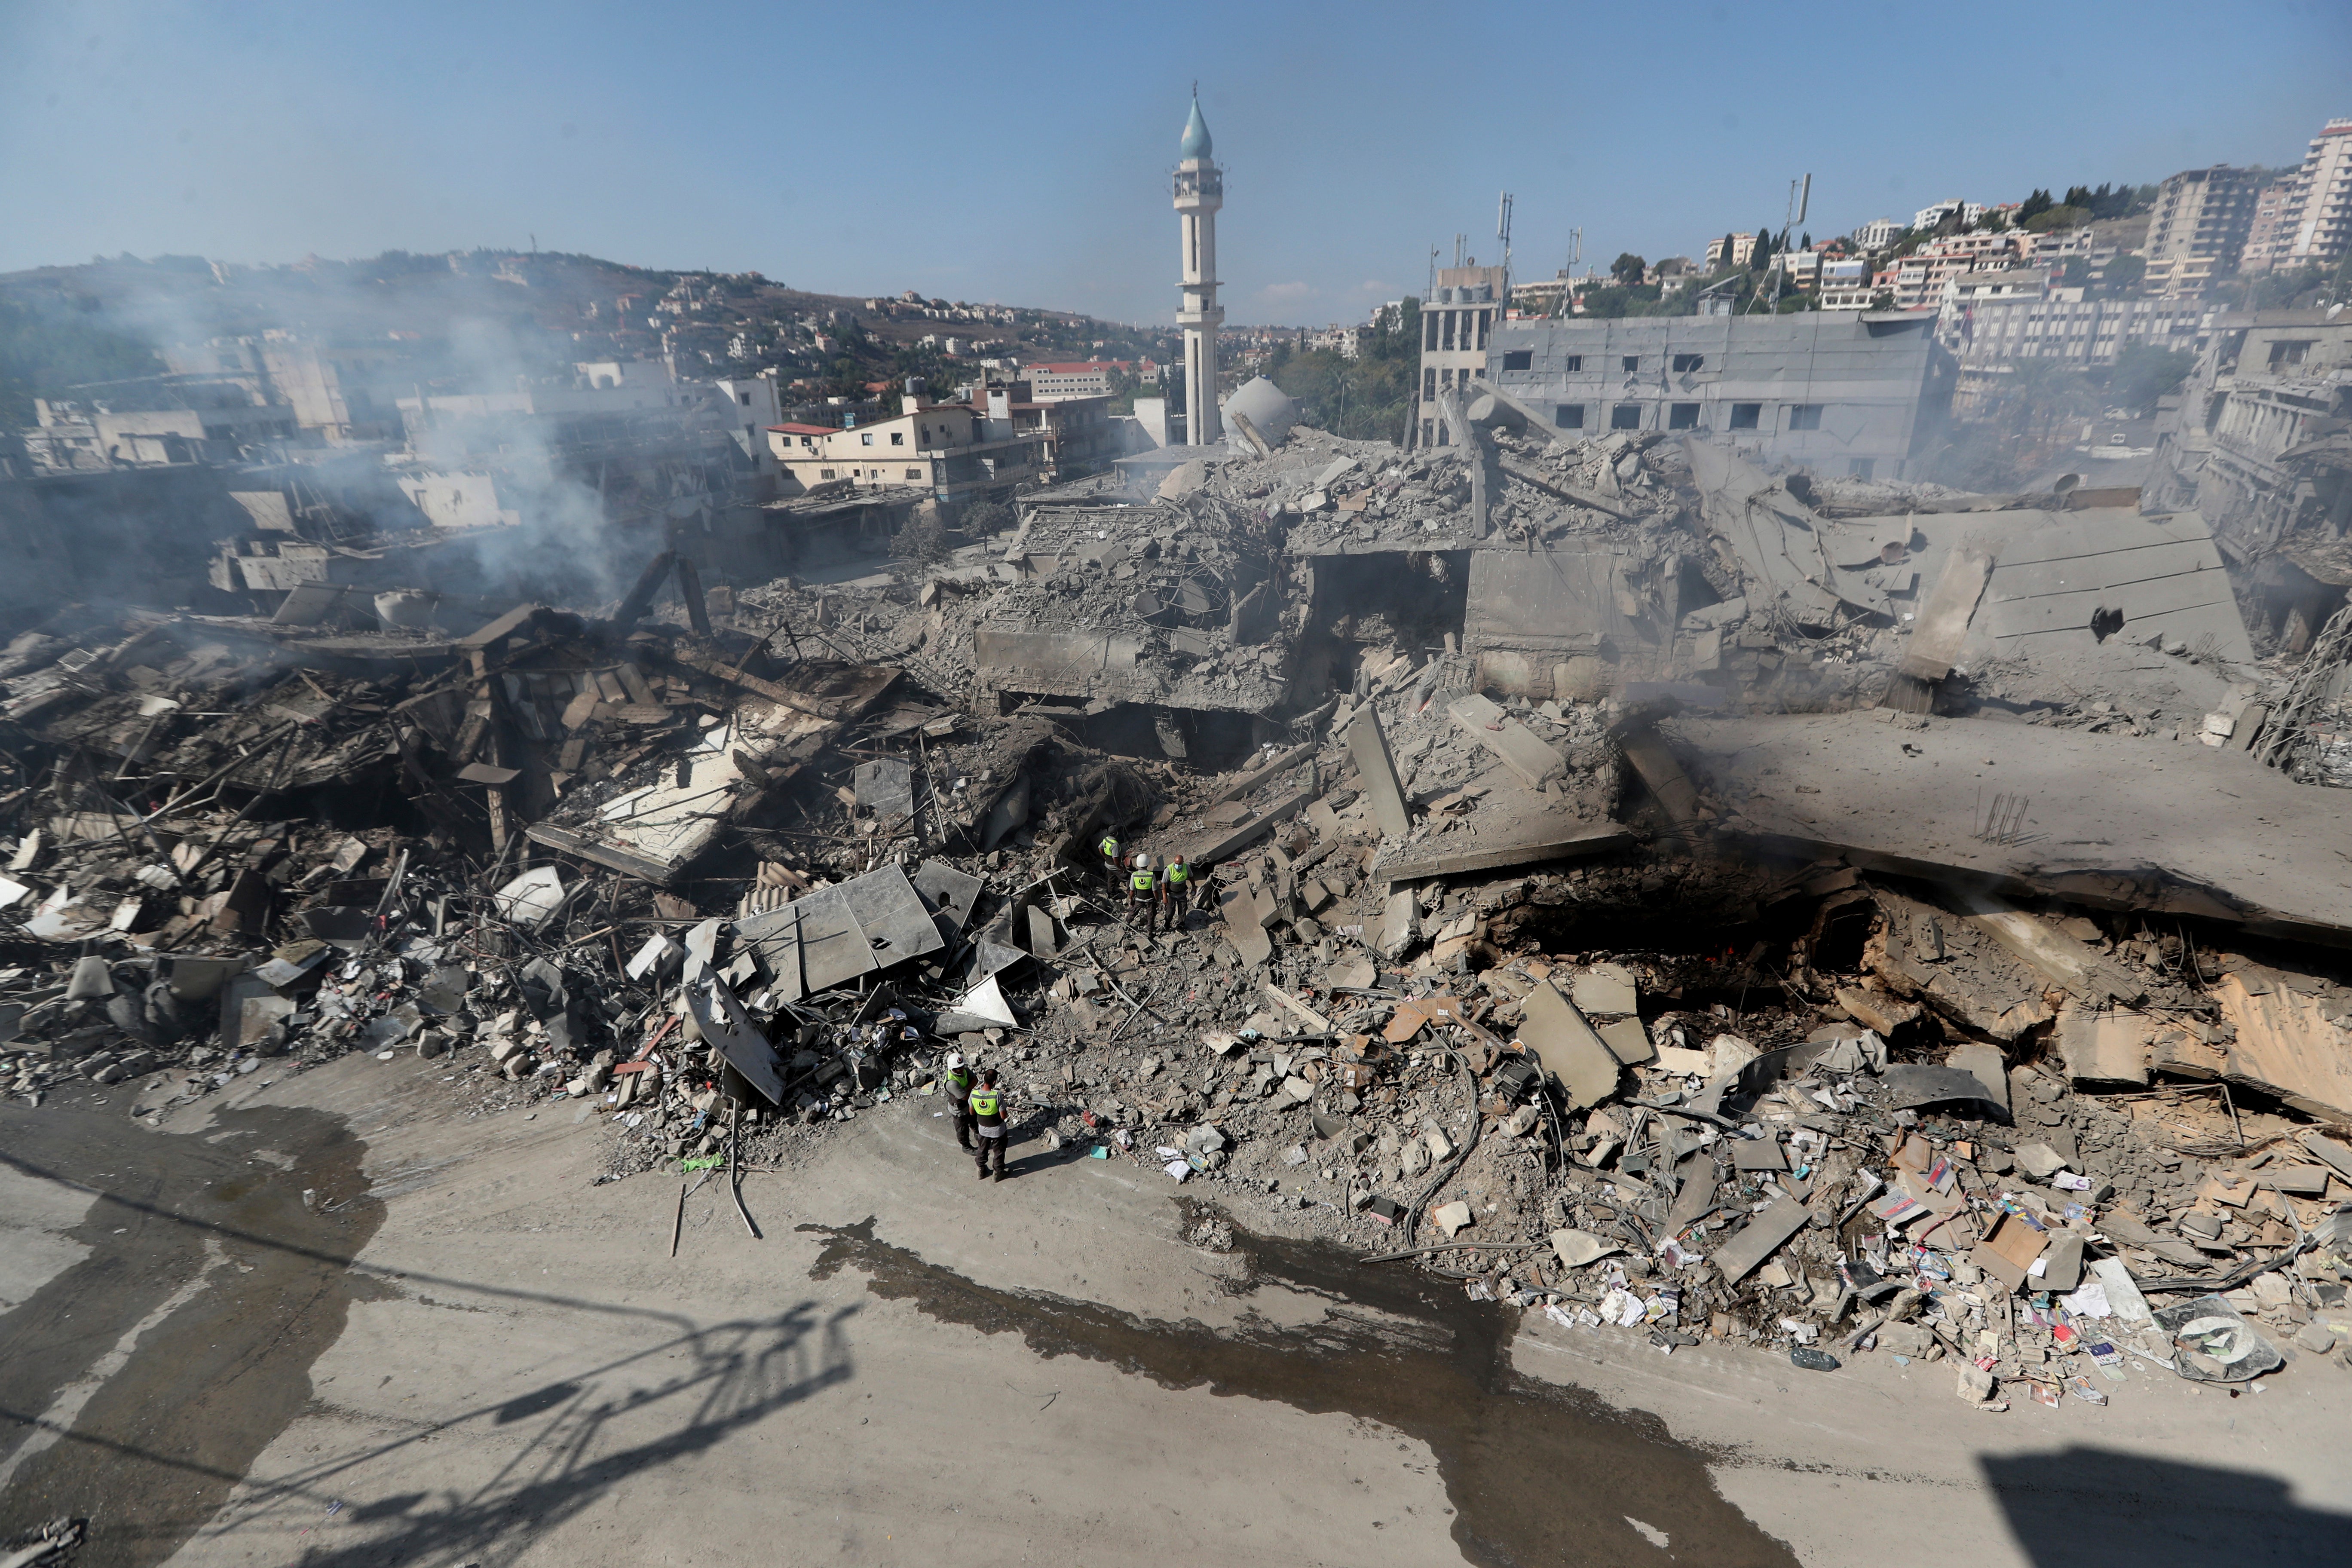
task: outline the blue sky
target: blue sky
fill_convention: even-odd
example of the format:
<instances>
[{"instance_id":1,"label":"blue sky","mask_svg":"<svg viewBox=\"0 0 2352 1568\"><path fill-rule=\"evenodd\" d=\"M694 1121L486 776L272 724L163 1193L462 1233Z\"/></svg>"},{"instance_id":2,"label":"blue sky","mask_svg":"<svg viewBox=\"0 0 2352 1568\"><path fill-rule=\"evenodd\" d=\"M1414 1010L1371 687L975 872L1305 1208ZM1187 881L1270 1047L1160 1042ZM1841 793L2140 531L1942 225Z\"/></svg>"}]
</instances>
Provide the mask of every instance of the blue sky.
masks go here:
<instances>
[{"instance_id":1,"label":"blue sky","mask_svg":"<svg viewBox=\"0 0 2352 1568\"><path fill-rule=\"evenodd\" d=\"M127 250L266 261L530 243L657 266L753 268L797 287L855 294L904 289L1165 322L1175 310L1176 230L1166 184L1194 78L1228 177L1219 246L1232 321L1359 320L1370 302L1423 289L1431 248L1467 232L1472 253L1493 260L1496 192L1515 192L1518 274L1549 276L1580 226L1586 260L1696 252L1708 236L1780 219L1790 179L1811 171L1816 236L1950 195L2016 200L2032 185L2158 178L2186 165L2295 160L2327 116L2352 114L2352 6L2340 0L1884 7L1295 5L906 6L760 5L310 4L0 0L0 271Z\"/></svg>"}]
</instances>

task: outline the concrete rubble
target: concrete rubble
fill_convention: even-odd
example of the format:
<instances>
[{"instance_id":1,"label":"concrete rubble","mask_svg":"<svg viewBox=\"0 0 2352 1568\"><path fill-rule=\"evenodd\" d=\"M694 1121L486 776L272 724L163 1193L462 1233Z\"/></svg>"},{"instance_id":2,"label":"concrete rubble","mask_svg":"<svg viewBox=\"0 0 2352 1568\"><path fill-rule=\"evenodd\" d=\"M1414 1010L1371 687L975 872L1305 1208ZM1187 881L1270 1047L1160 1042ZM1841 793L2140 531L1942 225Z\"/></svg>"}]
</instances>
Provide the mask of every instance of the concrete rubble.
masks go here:
<instances>
[{"instance_id":1,"label":"concrete rubble","mask_svg":"<svg viewBox=\"0 0 2352 1568\"><path fill-rule=\"evenodd\" d=\"M152 1121L253 1073L282 1074L354 1051L437 1059L464 1114L563 1109L609 1139L607 1177L784 1163L860 1114L932 1114L948 1049L1004 1073L1016 1167L1096 1157L1206 1191L1235 1221L1358 1247L1368 1268L1417 1267L1580 1331L1769 1345L1824 1373L1861 1352L1948 1363L1964 1400L2107 1403L2146 1375L2237 1382L2341 1352L2352 1327L2352 996L2338 812L2256 750L2295 668L2255 658L2202 520L2104 494L1995 498L1757 470L1730 451L1636 436L1566 443L1494 396L1448 407L1449 445L1414 453L1254 418L1267 451L1028 493L1012 527L919 568L706 594L688 557L665 550L616 604L508 606L477 623L323 630L268 618L60 610L6 651L0 1073L24 1100L89 1086ZM1164 925L1139 918L1097 845L1195 865L1192 907Z\"/></svg>"}]
</instances>

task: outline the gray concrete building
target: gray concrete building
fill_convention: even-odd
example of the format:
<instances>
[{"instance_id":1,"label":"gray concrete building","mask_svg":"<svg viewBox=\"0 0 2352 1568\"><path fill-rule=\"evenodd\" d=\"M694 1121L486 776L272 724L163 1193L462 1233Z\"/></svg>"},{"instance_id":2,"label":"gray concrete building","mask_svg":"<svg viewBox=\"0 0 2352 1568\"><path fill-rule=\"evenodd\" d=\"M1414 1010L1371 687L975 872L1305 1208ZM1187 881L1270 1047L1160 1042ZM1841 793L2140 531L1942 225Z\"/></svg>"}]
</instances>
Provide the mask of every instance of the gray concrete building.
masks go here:
<instances>
[{"instance_id":1,"label":"gray concrete building","mask_svg":"<svg viewBox=\"0 0 2352 1568\"><path fill-rule=\"evenodd\" d=\"M1922 312L1806 312L1784 316L1660 317L1584 321L1505 321L1495 328L1486 378L1565 437L1654 431L1703 435L1767 464L1796 463L1821 473L1906 479L1948 412L1955 371L1951 357L1934 339L1935 316Z\"/></svg>"}]
</instances>

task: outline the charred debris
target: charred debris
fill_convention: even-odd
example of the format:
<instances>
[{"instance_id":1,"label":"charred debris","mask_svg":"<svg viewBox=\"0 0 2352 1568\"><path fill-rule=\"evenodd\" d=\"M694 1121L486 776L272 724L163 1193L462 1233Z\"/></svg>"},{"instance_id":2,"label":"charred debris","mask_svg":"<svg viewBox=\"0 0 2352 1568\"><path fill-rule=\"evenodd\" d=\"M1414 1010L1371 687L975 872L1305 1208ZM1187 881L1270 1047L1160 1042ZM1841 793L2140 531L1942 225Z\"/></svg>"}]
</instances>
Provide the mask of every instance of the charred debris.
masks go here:
<instances>
[{"instance_id":1,"label":"charred debris","mask_svg":"<svg viewBox=\"0 0 2352 1568\"><path fill-rule=\"evenodd\" d=\"M2116 491L1988 497L1758 469L1727 448L1634 435L1565 439L1504 398L1447 407L1448 444L1412 453L1302 429L1022 496L1015 524L919 568L709 594L683 549L662 551L620 603L577 609L416 596L363 624L64 608L5 650L5 1079L22 1104L71 1089L154 1121L250 1074L278 1075L353 1052L438 1058L464 1115L566 1102L610 1140L609 1173L777 1167L861 1113L932 1112L948 1049L1000 1069L1014 1100L1014 1168L1094 1156L1213 1186L1239 1219L1357 1244L1370 1267L1427 1268L1577 1331L1634 1331L1668 1353L1709 1338L1773 1345L1822 1370L1862 1350L1949 1363L1965 1399L2106 1402L2136 1375L2241 1382L2335 1348L2352 1325L2352 1101L2347 830L2332 798L2275 767L2278 725L2336 698L2342 638L2258 659L2203 520ZM1099 843L1196 867L1190 911L1145 921Z\"/></svg>"}]
</instances>

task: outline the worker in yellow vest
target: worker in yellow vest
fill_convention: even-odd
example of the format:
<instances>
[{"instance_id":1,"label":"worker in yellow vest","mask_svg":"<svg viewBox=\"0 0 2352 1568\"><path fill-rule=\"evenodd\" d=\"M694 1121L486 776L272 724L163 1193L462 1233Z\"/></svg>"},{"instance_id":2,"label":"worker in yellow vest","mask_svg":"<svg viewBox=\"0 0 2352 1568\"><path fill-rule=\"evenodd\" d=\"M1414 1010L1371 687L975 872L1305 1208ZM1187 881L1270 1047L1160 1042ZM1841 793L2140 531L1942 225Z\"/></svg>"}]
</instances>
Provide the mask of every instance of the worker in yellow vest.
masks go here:
<instances>
[{"instance_id":1,"label":"worker in yellow vest","mask_svg":"<svg viewBox=\"0 0 2352 1568\"><path fill-rule=\"evenodd\" d=\"M1107 887L1115 892L1118 888L1126 867L1121 846L1115 833L1106 830L1097 845Z\"/></svg>"},{"instance_id":2,"label":"worker in yellow vest","mask_svg":"<svg viewBox=\"0 0 2352 1568\"><path fill-rule=\"evenodd\" d=\"M1008 1132L1004 1097L996 1083L997 1070L989 1068L982 1070L978 1085L971 1089L969 1101L978 1137L977 1153L979 1180L987 1180L992 1172L1000 1179L1003 1177Z\"/></svg>"},{"instance_id":3,"label":"worker in yellow vest","mask_svg":"<svg viewBox=\"0 0 2352 1568\"><path fill-rule=\"evenodd\" d=\"M942 1092L948 1102L960 1146L970 1152L975 1149L974 1122L969 1101L975 1080L961 1052L950 1051L941 1078Z\"/></svg>"},{"instance_id":4,"label":"worker in yellow vest","mask_svg":"<svg viewBox=\"0 0 2352 1568\"><path fill-rule=\"evenodd\" d=\"M1139 852L1135 857L1128 879L1126 914L1129 924L1133 924L1139 908L1148 925L1151 921L1157 887L1157 878L1149 853Z\"/></svg>"},{"instance_id":5,"label":"worker in yellow vest","mask_svg":"<svg viewBox=\"0 0 2352 1568\"><path fill-rule=\"evenodd\" d=\"M1181 930L1190 906L1192 868L1183 854L1180 852L1171 856L1160 870L1153 929L1157 929L1159 917L1165 916L1171 931Z\"/></svg>"}]
</instances>

